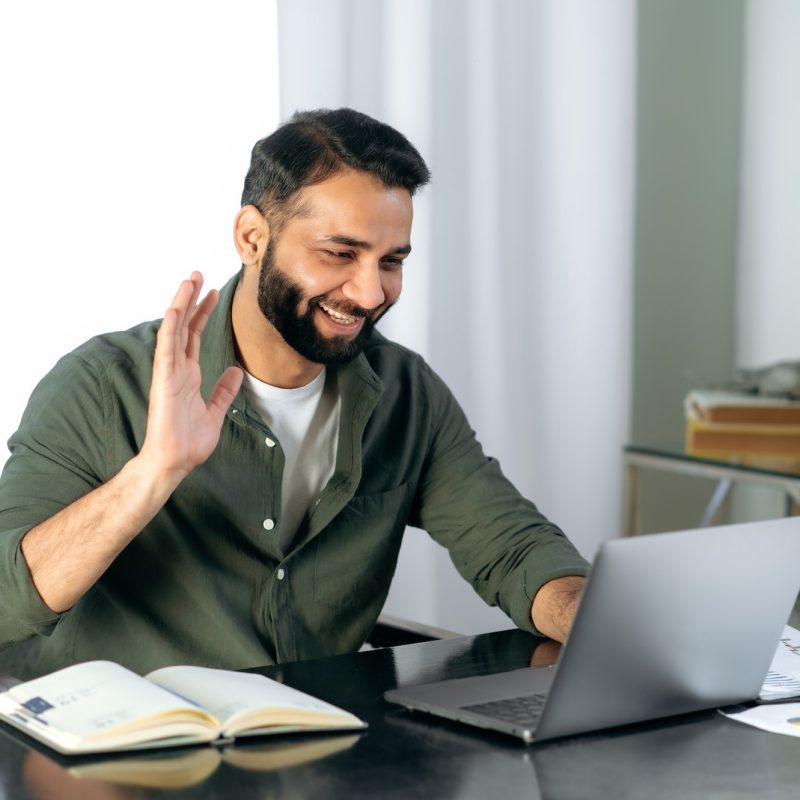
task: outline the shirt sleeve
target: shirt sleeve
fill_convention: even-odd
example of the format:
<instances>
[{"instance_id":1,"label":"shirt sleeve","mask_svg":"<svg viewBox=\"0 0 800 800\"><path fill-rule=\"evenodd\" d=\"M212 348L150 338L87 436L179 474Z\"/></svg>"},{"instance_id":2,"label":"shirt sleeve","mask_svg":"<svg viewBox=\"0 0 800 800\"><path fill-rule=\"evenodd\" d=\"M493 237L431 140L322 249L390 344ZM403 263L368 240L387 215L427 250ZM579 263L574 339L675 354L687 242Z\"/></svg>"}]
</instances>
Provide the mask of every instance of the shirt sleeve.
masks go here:
<instances>
[{"instance_id":1,"label":"shirt sleeve","mask_svg":"<svg viewBox=\"0 0 800 800\"><path fill-rule=\"evenodd\" d=\"M560 529L545 518L533 503L523 497L503 474L497 461L485 455L460 406L440 378L430 371L431 397L437 408L431 444L417 495L416 519L410 523L426 529L436 541L446 547L458 571L488 604L499 606L519 628L537 633L531 619L531 604L536 593L547 581L566 576L587 574L589 566Z\"/></svg>"},{"instance_id":2,"label":"shirt sleeve","mask_svg":"<svg viewBox=\"0 0 800 800\"><path fill-rule=\"evenodd\" d=\"M106 477L107 452L103 382L88 360L71 354L62 359L34 390L17 431L8 442L10 454L0 478L0 650L37 634L48 634L61 616L49 609L38 594L20 547L22 538L32 528L102 483Z\"/></svg>"}]
</instances>

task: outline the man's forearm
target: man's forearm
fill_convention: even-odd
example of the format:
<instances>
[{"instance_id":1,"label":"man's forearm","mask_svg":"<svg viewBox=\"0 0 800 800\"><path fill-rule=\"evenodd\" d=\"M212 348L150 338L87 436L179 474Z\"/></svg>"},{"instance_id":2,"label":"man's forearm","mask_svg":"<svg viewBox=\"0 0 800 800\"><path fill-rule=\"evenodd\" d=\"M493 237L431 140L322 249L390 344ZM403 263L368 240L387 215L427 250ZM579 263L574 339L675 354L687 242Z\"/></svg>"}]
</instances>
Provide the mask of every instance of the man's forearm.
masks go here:
<instances>
[{"instance_id":1,"label":"man's forearm","mask_svg":"<svg viewBox=\"0 0 800 800\"><path fill-rule=\"evenodd\" d=\"M571 627L580 598L585 578L578 576L567 576L552 580L544 584L535 595L531 610L531 617L534 625L542 634L559 642L565 642Z\"/></svg>"},{"instance_id":2,"label":"man's forearm","mask_svg":"<svg viewBox=\"0 0 800 800\"><path fill-rule=\"evenodd\" d=\"M162 478L138 455L130 461L114 478L82 497L30 530L22 539L21 548L35 586L45 604L53 611L60 613L70 608L98 579L121 551L161 509L177 484L173 478Z\"/></svg>"}]
</instances>

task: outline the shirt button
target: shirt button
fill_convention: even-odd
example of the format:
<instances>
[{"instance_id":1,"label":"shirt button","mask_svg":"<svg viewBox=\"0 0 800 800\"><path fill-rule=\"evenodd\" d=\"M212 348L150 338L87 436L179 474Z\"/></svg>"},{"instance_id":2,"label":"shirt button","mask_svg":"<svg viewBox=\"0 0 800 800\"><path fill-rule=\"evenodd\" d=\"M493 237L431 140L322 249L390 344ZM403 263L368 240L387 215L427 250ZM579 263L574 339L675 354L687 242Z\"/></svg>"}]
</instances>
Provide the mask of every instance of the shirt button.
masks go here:
<instances>
[{"instance_id":1,"label":"shirt button","mask_svg":"<svg viewBox=\"0 0 800 800\"><path fill-rule=\"evenodd\" d=\"M276 576L278 580L283 580L285 576L285 571L281 568L280 567L277 571Z\"/></svg>"},{"instance_id":2,"label":"shirt button","mask_svg":"<svg viewBox=\"0 0 800 800\"><path fill-rule=\"evenodd\" d=\"M277 443L275 441L268 437L266 437L265 440L265 444L270 448L274 447Z\"/></svg>"},{"instance_id":3,"label":"shirt button","mask_svg":"<svg viewBox=\"0 0 800 800\"><path fill-rule=\"evenodd\" d=\"M275 527L275 523L273 519L268 518L263 521L263 525L264 529L268 531L273 529Z\"/></svg>"}]
</instances>

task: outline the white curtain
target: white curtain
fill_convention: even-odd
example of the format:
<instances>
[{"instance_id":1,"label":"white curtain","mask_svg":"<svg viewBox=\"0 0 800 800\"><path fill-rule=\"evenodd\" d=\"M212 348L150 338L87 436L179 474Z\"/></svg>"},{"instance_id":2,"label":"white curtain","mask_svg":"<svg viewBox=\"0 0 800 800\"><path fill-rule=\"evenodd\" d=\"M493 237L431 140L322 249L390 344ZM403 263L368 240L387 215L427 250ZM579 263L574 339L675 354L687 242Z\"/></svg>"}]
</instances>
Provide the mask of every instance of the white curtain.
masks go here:
<instances>
[{"instance_id":1,"label":"white curtain","mask_svg":"<svg viewBox=\"0 0 800 800\"><path fill-rule=\"evenodd\" d=\"M406 268L403 298L383 326L385 334L422 353L449 384L465 409L487 452L498 457L507 475L591 557L600 541L619 534L621 506L621 449L627 437L630 399L635 32L635 0L541 0L279 0L279 68L283 119L299 108L351 106L396 126L417 145L433 171L433 182L415 202L414 253ZM409 531L386 611L467 633L510 625L497 610L486 608L458 576L444 553L423 534Z\"/></svg>"}]
</instances>

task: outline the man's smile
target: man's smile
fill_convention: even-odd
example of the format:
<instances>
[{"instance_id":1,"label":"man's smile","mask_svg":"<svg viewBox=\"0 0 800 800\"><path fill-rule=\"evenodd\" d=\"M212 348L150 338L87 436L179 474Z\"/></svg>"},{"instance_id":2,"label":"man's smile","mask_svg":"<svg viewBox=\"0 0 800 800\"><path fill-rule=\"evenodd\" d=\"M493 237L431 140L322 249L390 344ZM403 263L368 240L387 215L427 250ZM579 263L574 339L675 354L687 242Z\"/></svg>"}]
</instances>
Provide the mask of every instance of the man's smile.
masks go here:
<instances>
[{"instance_id":1,"label":"man's smile","mask_svg":"<svg viewBox=\"0 0 800 800\"><path fill-rule=\"evenodd\" d=\"M332 307L319 302L317 306L322 310L335 322L341 325L350 326L363 319L363 316L355 316L344 313Z\"/></svg>"}]
</instances>

